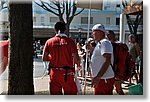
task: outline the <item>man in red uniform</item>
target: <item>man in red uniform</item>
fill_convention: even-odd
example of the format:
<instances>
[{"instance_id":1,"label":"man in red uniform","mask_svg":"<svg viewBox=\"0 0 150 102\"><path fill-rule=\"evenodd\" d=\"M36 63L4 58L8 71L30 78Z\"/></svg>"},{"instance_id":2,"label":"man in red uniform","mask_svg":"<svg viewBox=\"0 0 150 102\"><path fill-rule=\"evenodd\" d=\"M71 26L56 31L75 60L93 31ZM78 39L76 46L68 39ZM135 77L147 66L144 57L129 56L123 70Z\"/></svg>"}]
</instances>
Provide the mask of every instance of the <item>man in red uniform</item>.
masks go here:
<instances>
[{"instance_id":1,"label":"man in red uniform","mask_svg":"<svg viewBox=\"0 0 150 102\"><path fill-rule=\"evenodd\" d=\"M44 47L42 59L44 60L42 61L50 61L49 68L50 66L50 94L55 95L62 95L62 88L63 90L65 95L73 95L77 94L77 89L76 84L74 80L74 74L75 70L74 66L75 62L78 66L80 62L78 53L77 52L76 44L75 43L72 39L68 38L66 34L64 33L66 29L65 24L66 23L61 22L57 22L55 25L56 36L47 40Z\"/></svg>"},{"instance_id":2,"label":"man in red uniform","mask_svg":"<svg viewBox=\"0 0 150 102\"><path fill-rule=\"evenodd\" d=\"M8 40L3 40L5 41L0 41L0 75L4 72L8 63Z\"/></svg>"}]
</instances>

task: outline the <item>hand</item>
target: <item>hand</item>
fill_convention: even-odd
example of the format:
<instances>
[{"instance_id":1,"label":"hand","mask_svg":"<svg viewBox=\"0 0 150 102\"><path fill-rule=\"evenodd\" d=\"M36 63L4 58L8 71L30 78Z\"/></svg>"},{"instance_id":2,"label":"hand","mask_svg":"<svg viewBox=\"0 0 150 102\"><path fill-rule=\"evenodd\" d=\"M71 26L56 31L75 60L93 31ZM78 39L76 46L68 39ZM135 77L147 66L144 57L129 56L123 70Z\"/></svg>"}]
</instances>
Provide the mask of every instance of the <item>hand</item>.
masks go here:
<instances>
[{"instance_id":1,"label":"hand","mask_svg":"<svg viewBox=\"0 0 150 102\"><path fill-rule=\"evenodd\" d=\"M97 77L97 76L93 78L92 81L92 87L96 87L99 83L100 81L100 77Z\"/></svg>"}]
</instances>

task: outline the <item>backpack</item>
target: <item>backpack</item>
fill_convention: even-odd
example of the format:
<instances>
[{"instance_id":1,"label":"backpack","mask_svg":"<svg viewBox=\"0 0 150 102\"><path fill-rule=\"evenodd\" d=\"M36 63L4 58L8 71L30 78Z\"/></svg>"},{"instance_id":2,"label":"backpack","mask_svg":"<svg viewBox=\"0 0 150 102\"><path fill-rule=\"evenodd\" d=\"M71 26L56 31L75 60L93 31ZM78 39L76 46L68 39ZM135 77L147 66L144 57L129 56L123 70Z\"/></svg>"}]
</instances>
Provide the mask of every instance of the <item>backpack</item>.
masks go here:
<instances>
[{"instance_id":1,"label":"backpack","mask_svg":"<svg viewBox=\"0 0 150 102\"><path fill-rule=\"evenodd\" d=\"M113 48L114 60L114 61L111 65L113 69L115 74L115 78L118 78L122 80L127 81L131 75L131 72L134 67L135 67L135 63L134 63L130 54L129 54L127 45L123 43L112 43Z\"/></svg>"}]
</instances>

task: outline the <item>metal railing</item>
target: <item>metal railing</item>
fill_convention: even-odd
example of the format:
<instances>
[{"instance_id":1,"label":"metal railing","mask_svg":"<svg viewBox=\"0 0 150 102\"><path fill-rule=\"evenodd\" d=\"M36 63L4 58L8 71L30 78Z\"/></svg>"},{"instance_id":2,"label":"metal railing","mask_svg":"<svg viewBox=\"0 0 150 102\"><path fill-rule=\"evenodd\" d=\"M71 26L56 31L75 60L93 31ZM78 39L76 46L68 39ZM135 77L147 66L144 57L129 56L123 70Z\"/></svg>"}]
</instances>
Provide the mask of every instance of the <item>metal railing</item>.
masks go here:
<instances>
[{"instance_id":1,"label":"metal railing","mask_svg":"<svg viewBox=\"0 0 150 102\"><path fill-rule=\"evenodd\" d=\"M71 24L70 27L71 30L74 29L78 31L79 29L86 30L88 29L88 24ZM115 30L120 30L120 26L118 25L108 25L104 24L106 30L112 30L117 31ZM52 28L53 30L55 23L50 23L52 24L42 26L40 25L34 25L33 28ZM139 25L138 30L138 31L142 31L143 29L143 25ZM125 25L125 30L127 30L128 32L129 28L128 25ZM94 25L95 24L90 24L90 30Z\"/></svg>"}]
</instances>

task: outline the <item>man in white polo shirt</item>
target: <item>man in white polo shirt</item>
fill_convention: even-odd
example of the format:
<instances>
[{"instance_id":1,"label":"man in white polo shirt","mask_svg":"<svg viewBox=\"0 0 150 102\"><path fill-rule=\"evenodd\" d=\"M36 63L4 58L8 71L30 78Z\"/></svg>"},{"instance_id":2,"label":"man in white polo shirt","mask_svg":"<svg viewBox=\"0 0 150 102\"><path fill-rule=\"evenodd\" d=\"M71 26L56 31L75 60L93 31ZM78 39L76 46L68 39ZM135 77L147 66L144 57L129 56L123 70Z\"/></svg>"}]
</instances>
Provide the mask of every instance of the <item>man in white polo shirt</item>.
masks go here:
<instances>
[{"instance_id":1,"label":"man in white polo shirt","mask_svg":"<svg viewBox=\"0 0 150 102\"><path fill-rule=\"evenodd\" d=\"M92 34L94 38L97 42L97 44L93 52L93 54L91 58L92 74L93 78L92 80L92 84L95 90L95 95L112 95L113 93L114 76L114 74L113 70L111 66L111 62L113 62L113 48L110 42L110 41L105 38L105 31L106 33L104 26L101 24L95 24L97 25L93 26L92 30Z\"/></svg>"}]
</instances>

